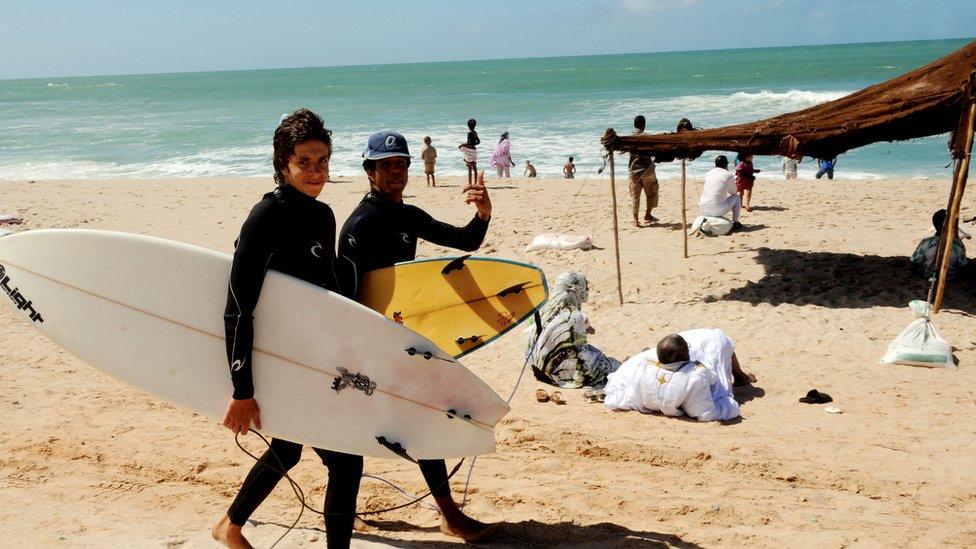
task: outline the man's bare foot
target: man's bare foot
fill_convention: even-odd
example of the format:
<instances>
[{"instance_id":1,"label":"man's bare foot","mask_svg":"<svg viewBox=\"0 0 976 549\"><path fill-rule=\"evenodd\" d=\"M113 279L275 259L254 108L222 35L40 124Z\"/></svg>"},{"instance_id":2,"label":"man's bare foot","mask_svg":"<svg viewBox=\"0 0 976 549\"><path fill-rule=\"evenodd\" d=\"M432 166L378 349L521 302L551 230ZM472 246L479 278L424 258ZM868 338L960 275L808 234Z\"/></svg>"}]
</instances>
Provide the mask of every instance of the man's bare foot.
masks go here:
<instances>
[{"instance_id":1,"label":"man's bare foot","mask_svg":"<svg viewBox=\"0 0 976 549\"><path fill-rule=\"evenodd\" d=\"M460 538L467 542L475 542L482 541L491 535L495 525L483 523L466 516L462 514L450 521L442 514L440 530L443 534Z\"/></svg>"},{"instance_id":2,"label":"man's bare foot","mask_svg":"<svg viewBox=\"0 0 976 549\"><path fill-rule=\"evenodd\" d=\"M733 372L733 387L741 387L751 385L757 381L757 377L753 374L746 374L741 372L739 373Z\"/></svg>"},{"instance_id":3,"label":"man's bare foot","mask_svg":"<svg viewBox=\"0 0 976 549\"><path fill-rule=\"evenodd\" d=\"M633 221L633 225L638 228L642 227L641 223L635 218Z\"/></svg>"},{"instance_id":4,"label":"man's bare foot","mask_svg":"<svg viewBox=\"0 0 976 549\"><path fill-rule=\"evenodd\" d=\"M213 539L225 546L232 549L254 549L253 547L242 534L242 527L232 523L227 515L224 515L220 521L213 527L211 532Z\"/></svg>"}]
</instances>

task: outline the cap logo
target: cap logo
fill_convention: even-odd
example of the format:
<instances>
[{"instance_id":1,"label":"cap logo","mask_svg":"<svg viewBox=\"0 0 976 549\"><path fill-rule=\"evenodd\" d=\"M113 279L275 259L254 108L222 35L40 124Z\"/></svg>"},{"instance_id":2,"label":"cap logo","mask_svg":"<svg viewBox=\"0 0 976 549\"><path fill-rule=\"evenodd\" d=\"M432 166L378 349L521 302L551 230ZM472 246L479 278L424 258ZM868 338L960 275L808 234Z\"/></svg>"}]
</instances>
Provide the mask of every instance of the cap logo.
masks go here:
<instances>
[{"instance_id":1,"label":"cap logo","mask_svg":"<svg viewBox=\"0 0 976 549\"><path fill-rule=\"evenodd\" d=\"M385 145L387 148L391 148L395 145L396 141L396 140L395 136L391 135L390 135L386 137Z\"/></svg>"}]
</instances>

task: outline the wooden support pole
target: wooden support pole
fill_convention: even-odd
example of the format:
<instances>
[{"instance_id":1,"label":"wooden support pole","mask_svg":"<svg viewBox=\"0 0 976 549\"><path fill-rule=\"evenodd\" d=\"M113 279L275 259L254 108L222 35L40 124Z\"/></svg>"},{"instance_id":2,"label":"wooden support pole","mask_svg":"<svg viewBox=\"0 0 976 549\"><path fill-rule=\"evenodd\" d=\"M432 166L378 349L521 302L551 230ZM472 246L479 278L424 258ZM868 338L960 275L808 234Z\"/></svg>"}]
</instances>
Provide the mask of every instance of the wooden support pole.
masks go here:
<instances>
[{"instance_id":1,"label":"wooden support pole","mask_svg":"<svg viewBox=\"0 0 976 549\"><path fill-rule=\"evenodd\" d=\"M973 142L974 128L976 121L976 87L971 79L970 86L970 94L967 117L957 130L964 136L964 145L962 157L959 161L955 175L946 217L942 230L938 258L939 259L936 283L935 295L932 305L933 313L938 313L941 308L946 284L946 279L951 258L951 251L958 224L960 205L967 181Z\"/></svg>"},{"instance_id":2,"label":"wooden support pole","mask_svg":"<svg viewBox=\"0 0 976 549\"><path fill-rule=\"evenodd\" d=\"M619 305L623 305L622 282L619 243L619 230L618 225L617 202L615 186L615 173L614 152L610 151L609 159L610 171L610 181L613 206L613 217L614 243L616 262L617 283L618 291L618 301Z\"/></svg>"},{"instance_id":3,"label":"wooden support pole","mask_svg":"<svg viewBox=\"0 0 976 549\"><path fill-rule=\"evenodd\" d=\"M681 198L682 210L681 215L683 232L684 258L688 259L688 228L686 216L686 160L682 158L681 165Z\"/></svg>"}]
</instances>

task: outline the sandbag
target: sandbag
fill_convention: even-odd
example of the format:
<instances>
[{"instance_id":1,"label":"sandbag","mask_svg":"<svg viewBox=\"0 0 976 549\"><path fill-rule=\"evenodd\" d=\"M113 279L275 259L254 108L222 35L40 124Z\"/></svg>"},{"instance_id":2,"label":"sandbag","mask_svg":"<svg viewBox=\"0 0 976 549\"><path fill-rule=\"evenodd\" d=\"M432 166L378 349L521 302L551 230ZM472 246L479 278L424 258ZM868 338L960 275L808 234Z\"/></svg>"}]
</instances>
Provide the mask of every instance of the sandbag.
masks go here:
<instances>
[{"instance_id":1,"label":"sandbag","mask_svg":"<svg viewBox=\"0 0 976 549\"><path fill-rule=\"evenodd\" d=\"M698 232L707 236L718 236L725 235L731 232L733 224L732 221L724 217L703 216L698 216L693 222L691 228L692 236Z\"/></svg>"},{"instance_id":2,"label":"sandbag","mask_svg":"<svg viewBox=\"0 0 976 549\"><path fill-rule=\"evenodd\" d=\"M564 235L547 233L536 236L530 245L526 247L525 252L546 249L554 249L561 250L580 249L587 250L591 248L593 244L591 236L587 235L583 236L575 235Z\"/></svg>"},{"instance_id":3,"label":"sandbag","mask_svg":"<svg viewBox=\"0 0 976 549\"><path fill-rule=\"evenodd\" d=\"M951 347L939 334L930 319L931 311L931 306L927 301L914 300L909 305L916 319L907 327L889 344L887 352L881 360L882 364L900 364L932 367L955 368Z\"/></svg>"}]
</instances>

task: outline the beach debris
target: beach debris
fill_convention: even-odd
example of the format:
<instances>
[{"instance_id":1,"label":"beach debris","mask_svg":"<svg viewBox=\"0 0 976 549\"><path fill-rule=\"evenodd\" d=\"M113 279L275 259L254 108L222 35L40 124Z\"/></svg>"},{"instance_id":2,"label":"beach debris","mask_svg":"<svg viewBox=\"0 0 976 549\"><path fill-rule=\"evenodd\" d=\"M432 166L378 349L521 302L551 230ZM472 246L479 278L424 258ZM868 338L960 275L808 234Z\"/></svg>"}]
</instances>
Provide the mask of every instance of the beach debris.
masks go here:
<instances>
[{"instance_id":1,"label":"beach debris","mask_svg":"<svg viewBox=\"0 0 976 549\"><path fill-rule=\"evenodd\" d=\"M843 411L840 407L829 406L824 408L824 411L831 414L839 414L843 413Z\"/></svg>"},{"instance_id":2,"label":"beach debris","mask_svg":"<svg viewBox=\"0 0 976 549\"><path fill-rule=\"evenodd\" d=\"M799 402L810 404L822 404L832 402L833 400L831 396L825 393L820 392L816 389L812 389L803 397L799 398Z\"/></svg>"},{"instance_id":3,"label":"beach debris","mask_svg":"<svg viewBox=\"0 0 976 549\"><path fill-rule=\"evenodd\" d=\"M545 249L566 250L576 249L589 250L594 246L591 235L566 235L550 233L545 233L535 237L530 245L528 245L524 251L528 252Z\"/></svg>"}]
</instances>

